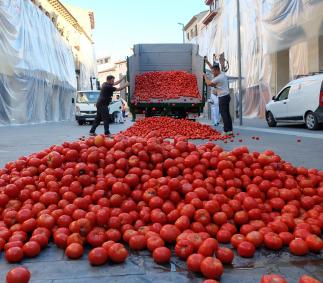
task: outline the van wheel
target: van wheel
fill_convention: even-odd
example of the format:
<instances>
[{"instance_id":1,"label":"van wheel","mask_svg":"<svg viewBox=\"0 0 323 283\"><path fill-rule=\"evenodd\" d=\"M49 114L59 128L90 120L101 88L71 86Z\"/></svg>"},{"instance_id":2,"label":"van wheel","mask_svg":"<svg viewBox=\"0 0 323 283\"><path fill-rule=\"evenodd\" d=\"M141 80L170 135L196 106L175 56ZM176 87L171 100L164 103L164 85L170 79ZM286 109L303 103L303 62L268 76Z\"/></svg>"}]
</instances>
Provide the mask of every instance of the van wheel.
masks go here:
<instances>
[{"instance_id":1,"label":"van wheel","mask_svg":"<svg viewBox=\"0 0 323 283\"><path fill-rule=\"evenodd\" d=\"M309 114L308 112L305 118L306 127L311 130L315 130L318 129L319 125L318 121L314 113L313 112L309 112Z\"/></svg>"},{"instance_id":2,"label":"van wheel","mask_svg":"<svg viewBox=\"0 0 323 283\"><path fill-rule=\"evenodd\" d=\"M277 123L274 118L273 114L269 111L269 112L266 113L266 120L269 127L276 127L277 125Z\"/></svg>"},{"instance_id":3,"label":"van wheel","mask_svg":"<svg viewBox=\"0 0 323 283\"><path fill-rule=\"evenodd\" d=\"M78 124L81 126L84 125L85 121L81 120L78 120Z\"/></svg>"}]
</instances>

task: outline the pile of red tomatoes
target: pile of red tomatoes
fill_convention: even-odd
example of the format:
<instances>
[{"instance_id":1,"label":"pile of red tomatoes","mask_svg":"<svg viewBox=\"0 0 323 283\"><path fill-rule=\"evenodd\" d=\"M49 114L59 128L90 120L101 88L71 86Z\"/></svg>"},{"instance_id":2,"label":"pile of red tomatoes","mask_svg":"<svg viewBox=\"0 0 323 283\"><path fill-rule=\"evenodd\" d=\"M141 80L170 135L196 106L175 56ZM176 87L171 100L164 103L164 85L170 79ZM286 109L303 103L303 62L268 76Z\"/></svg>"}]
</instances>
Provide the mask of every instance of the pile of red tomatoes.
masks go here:
<instances>
[{"instance_id":1,"label":"pile of red tomatoes","mask_svg":"<svg viewBox=\"0 0 323 283\"><path fill-rule=\"evenodd\" d=\"M197 85L197 80L195 75L184 71L162 71L158 72L149 72L141 74L136 76L135 85L135 92L134 97L136 101L148 101L152 99L162 99L163 101L166 99L177 99L182 97L191 98L198 98L200 97Z\"/></svg>"},{"instance_id":2,"label":"pile of red tomatoes","mask_svg":"<svg viewBox=\"0 0 323 283\"><path fill-rule=\"evenodd\" d=\"M151 137L156 136L164 138L174 138L179 137L187 139L197 139L220 140L225 140L230 137L223 135L219 132L212 128L208 125L204 125L198 122L193 121L185 119L177 119L169 117L149 117L141 120L136 121L134 125L130 127L125 131L121 133L121 135L130 136Z\"/></svg>"},{"instance_id":3,"label":"pile of red tomatoes","mask_svg":"<svg viewBox=\"0 0 323 283\"><path fill-rule=\"evenodd\" d=\"M157 263L168 263L171 258L170 248L174 247L176 255L187 262L188 269L193 272L201 272L206 278L219 279L224 271L224 264L230 264L234 256L232 250L220 245L230 243L241 257L252 257L256 249L263 247L275 251L287 246L293 254L301 256L311 253L319 253L322 249L321 233L323 226L323 171L293 166L268 149L264 153L250 152L247 147L240 147L226 153L220 146L210 143L198 146L179 138L171 142L158 137L147 138L118 136L114 139L98 136L84 141L66 142L7 164L0 172L0 250L4 250L5 258L10 263L19 262L25 257L36 257L51 239L71 259L79 259L83 254L86 243L92 247L87 257L92 265L101 265L109 261L119 263L125 261L128 255L125 245L132 250L148 249Z\"/></svg>"}]
</instances>

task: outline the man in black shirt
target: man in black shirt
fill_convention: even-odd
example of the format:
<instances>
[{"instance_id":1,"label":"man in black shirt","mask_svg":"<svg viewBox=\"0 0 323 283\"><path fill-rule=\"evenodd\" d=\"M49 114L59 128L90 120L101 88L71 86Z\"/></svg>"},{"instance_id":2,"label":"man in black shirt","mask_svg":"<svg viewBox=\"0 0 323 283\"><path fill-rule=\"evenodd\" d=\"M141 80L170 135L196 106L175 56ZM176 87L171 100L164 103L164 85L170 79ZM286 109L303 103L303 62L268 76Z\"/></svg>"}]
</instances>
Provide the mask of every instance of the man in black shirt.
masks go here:
<instances>
[{"instance_id":1,"label":"man in black shirt","mask_svg":"<svg viewBox=\"0 0 323 283\"><path fill-rule=\"evenodd\" d=\"M109 77L108 75L106 82L102 84L100 95L99 97L96 105L97 109L97 114L92 126L90 133L91 137L96 135L95 130L103 120L104 124L104 131L105 135L109 136L110 135L109 126L109 107L108 107L112 100L113 94L113 92L118 91L120 91L126 88L129 84L128 81L124 86L117 88L113 86L120 84L126 77L124 77L115 83L115 77L110 75Z\"/></svg>"}]
</instances>

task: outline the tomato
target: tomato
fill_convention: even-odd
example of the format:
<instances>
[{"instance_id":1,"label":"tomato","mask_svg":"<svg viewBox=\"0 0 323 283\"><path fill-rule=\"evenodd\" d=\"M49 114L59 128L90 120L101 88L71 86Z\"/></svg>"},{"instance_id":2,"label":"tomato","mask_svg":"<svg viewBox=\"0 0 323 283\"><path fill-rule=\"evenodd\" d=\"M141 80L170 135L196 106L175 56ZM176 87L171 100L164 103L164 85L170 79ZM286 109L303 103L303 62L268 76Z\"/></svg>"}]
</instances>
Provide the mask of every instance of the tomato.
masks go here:
<instances>
[{"instance_id":1,"label":"tomato","mask_svg":"<svg viewBox=\"0 0 323 283\"><path fill-rule=\"evenodd\" d=\"M224 269L222 264L218 259L210 257L206 257L202 262L200 267L201 271L202 274L207 278L213 279L221 277L221 276L223 273Z\"/></svg>"},{"instance_id":2,"label":"tomato","mask_svg":"<svg viewBox=\"0 0 323 283\"><path fill-rule=\"evenodd\" d=\"M180 231L177 227L173 225L167 224L162 227L160 231L160 235L163 240L168 243L173 243L177 240L176 239L180 233Z\"/></svg>"},{"instance_id":3,"label":"tomato","mask_svg":"<svg viewBox=\"0 0 323 283\"><path fill-rule=\"evenodd\" d=\"M231 264L233 260L234 256L234 254L231 249L225 247L222 247L218 248L215 254L217 259L218 259L224 264Z\"/></svg>"},{"instance_id":4,"label":"tomato","mask_svg":"<svg viewBox=\"0 0 323 283\"><path fill-rule=\"evenodd\" d=\"M24 256L32 258L38 256L41 250L41 248L39 244L35 241L31 241L24 244L23 249Z\"/></svg>"},{"instance_id":5,"label":"tomato","mask_svg":"<svg viewBox=\"0 0 323 283\"><path fill-rule=\"evenodd\" d=\"M165 247L157 247L153 252L153 258L155 262L161 264L168 263L170 261L171 257L171 253L170 249L169 249Z\"/></svg>"},{"instance_id":6,"label":"tomato","mask_svg":"<svg viewBox=\"0 0 323 283\"><path fill-rule=\"evenodd\" d=\"M256 248L261 246L263 242L264 238L263 234L257 231L253 231L249 233L248 233L246 237L246 240L253 244Z\"/></svg>"},{"instance_id":7,"label":"tomato","mask_svg":"<svg viewBox=\"0 0 323 283\"><path fill-rule=\"evenodd\" d=\"M204 280L203 283L219 283L219 281L212 279L206 279L208 280Z\"/></svg>"},{"instance_id":8,"label":"tomato","mask_svg":"<svg viewBox=\"0 0 323 283\"><path fill-rule=\"evenodd\" d=\"M147 239L147 247L149 251L153 252L156 248L163 247L165 244L163 240L164 239L162 239L158 236L152 236Z\"/></svg>"},{"instance_id":9,"label":"tomato","mask_svg":"<svg viewBox=\"0 0 323 283\"><path fill-rule=\"evenodd\" d=\"M193 254L195 248L193 243L188 240L183 239L178 241L177 242L175 246L175 252L178 257L182 259L185 259L192 254Z\"/></svg>"},{"instance_id":10,"label":"tomato","mask_svg":"<svg viewBox=\"0 0 323 283\"><path fill-rule=\"evenodd\" d=\"M219 247L218 243L215 239L211 238L207 238L209 239L204 240L202 244L199 246L198 253L203 255L205 257L211 256L213 255L215 251L217 251Z\"/></svg>"},{"instance_id":11,"label":"tomato","mask_svg":"<svg viewBox=\"0 0 323 283\"><path fill-rule=\"evenodd\" d=\"M270 274L266 275L263 275L261 279L261 283L288 283L286 279L280 275L276 274Z\"/></svg>"},{"instance_id":12,"label":"tomato","mask_svg":"<svg viewBox=\"0 0 323 283\"><path fill-rule=\"evenodd\" d=\"M308 235L305 240L308 247L311 252L318 253L323 249L323 242L321 238L320 238L316 235Z\"/></svg>"},{"instance_id":13,"label":"tomato","mask_svg":"<svg viewBox=\"0 0 323 283\"><path fill-rule=\"evenodd\" d=\"M130 238L129 243L130 248L132 248L134 250L141 250L145 249L147 244L146 237L143 235L135 235Z\"/></svg>"},{"instance_id":14,"label":"tomato","mask_svg":"<svg viewBox=\"0 0 323 283\"><path fill-rule=\"evenodd\" d=\"M187 259L187 266L190 271L195 272L201 272L201 264L205 257L202 255L198 253L199 254L194 253L196 254L191 254Z\"/></svg>"},{"instance_id":15,"label":"tomato","mask_svg":"<svg viewBox=\"0 0 323 283\"><path fill-rule=\"evenodd\" d=\"M232 235L233 234L229 231L225 229L220 229L217 234L217 241L221 243L229 243L231 239Z\"/></svg>"},{"instance_id":16,"label":"tomato","mask_svg":"<svg viewBox=\"0 0 323 283\"><path fill-rule=\"evenodd\" d=\"M237 253L238 251L239 256L248 258L253 256L255 252L255 246L251 243L247 241L242 241L238 246Z\"/></svg>"},{"instance_id":17,"label":"tomato","mask_svg":"<svg viewBox=\"0 0 323 283\"><path fill-rule=\"evenodd\" d=\"M282 240L277 234L273 233L268 233L264 235L264 240L265 246L269 249L275 250L279 250L281 249L283 245L283 241Z\"/></svg>"},{"instance_id":18,"label":"tomato","mask_svg":"<svg viewBox=\"0 0 323 283\"><path fill-rule=\"evenodd\" d=\"M232 246L237 249L239 244L247 239L246 238L244 235L240 234L236 234L232 236L230 241Z\"/></svg>"},{"instance_id":19,"label":"tomato","mask_svg":"<svg viewBox=\"0 0 323 283\"><path fill-rule=\"evenodd\" d=\"M91 250L88 255L88 259L91 265L98 266L98 265L102 265L107 262L108 258L108 253L105 248L101 247L98 247Z\"/></svg>"},{"instance_id":20,"label":"tomato","mask_svg":"<svg viewBox=\"0 0 323 283\"><path fill-rule=\"evenodd\" d=\"M314 278L307 275L303 275L299 280L299 283L320 283L322 282Z\"/></svg>"},{"instance_id":21,"label":"tomato","mask_svg":"<svg viewBox=\"0 0 323 283\"><path fill-rule=\"evenodd\" d=\"M81 244L77 243L70 243L72 244L68 245L65 251L65 254L68 258L73 259L77 259L81 257L82 257L84 250L83 246Z\"/></svg>"},{"instance_id":22,"label":"tomato","mask_svg":"<svg viewBox=\"0 0 323 283\"><path fill-rule=\"evenodd\" d=\"M5 255L6 260L10 263L14 263L19 262L23 259L23 251L22 247L21 247L13 246L15 247L11 247L6 250Z\"/></svg>"},{"instance_id":23,"label":"tomato","mask_svg":"<svg viewBox=\"0 0 323 283\"><path fill-rule=\"evenodd\" d=\"M289 246L291 253L292 253L299 256L306 255L309 251L309 249L307 245L306 241L300 238L296 238L290 242Z\"/></svg>"},{"instance_id":24,"label":"tomato","mask_svg":"<svg viewBox=\"0 0 323 283\"><path fill-rule=\"evenodd\" d=\"M27 268L23 267L17 267L12 269L7 273L6 278L6 282L9 283L28 283L30 279L31 275L30 272Z\"/></svg>"},{"instance_id":25,"label":"tomato","mask_svg":"<svg viewBox=\"0 0 323 283\"><path fill-rule=\"evenodd\" d=\"M116 243L110 246L109 251L108 250L109 257L113 262L117 263L121 263L125 261L128 256L128 252L122 244Z\"/></svg>"}]
</instances>

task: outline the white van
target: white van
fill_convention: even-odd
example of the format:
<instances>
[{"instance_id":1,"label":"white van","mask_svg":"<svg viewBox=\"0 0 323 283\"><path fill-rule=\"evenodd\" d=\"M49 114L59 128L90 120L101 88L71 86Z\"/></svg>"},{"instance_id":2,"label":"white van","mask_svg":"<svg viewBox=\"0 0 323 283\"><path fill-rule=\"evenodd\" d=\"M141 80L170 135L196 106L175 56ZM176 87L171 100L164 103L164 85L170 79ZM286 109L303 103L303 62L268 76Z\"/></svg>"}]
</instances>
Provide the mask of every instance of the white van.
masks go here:
<instances>
[{"instance_id":1,"label":"white van","mask_svg":"<svg viewBox=\"0 0 323 283\"><path fill-rule=\"evenodd\" d=\"M266 106L266 119L269 127L275 127L279 123L305 123L308 129L313 130L318 129L320 123L323 123L323 74L303 77L292 81L285 86Z\"/></svg>"},{"instance_id":2,"label":"white van","mask_svg":"<svg viewBox=\"0 0 323 283\"><path fill-rule=\"evenodd\" d=\"M96 107L96 103L100 95L100 91L94 90L87 91L78 91L74 100L72 101L75 105L75 118L79 125L85 124L86 122L90 122L94 120L96 115L97 110ZM110 103L109 107L110 121L112 122L114 121L118 111L122 110L122 100L114 100Z\"/></svg>"}]
</instances>

